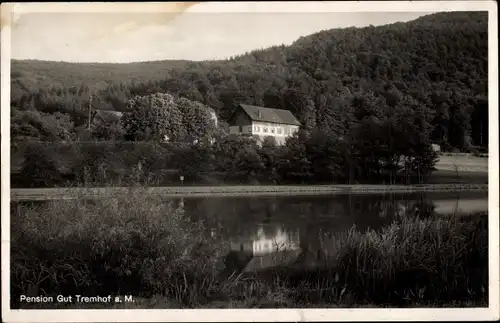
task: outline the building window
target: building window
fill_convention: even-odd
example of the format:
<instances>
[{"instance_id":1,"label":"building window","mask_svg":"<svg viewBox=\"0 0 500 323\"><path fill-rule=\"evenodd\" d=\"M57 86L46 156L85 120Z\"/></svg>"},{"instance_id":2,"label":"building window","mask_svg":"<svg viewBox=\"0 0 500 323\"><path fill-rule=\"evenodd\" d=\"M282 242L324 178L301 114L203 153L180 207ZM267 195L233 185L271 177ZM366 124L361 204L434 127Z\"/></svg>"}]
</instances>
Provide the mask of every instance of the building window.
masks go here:
<instances>
[{"instance_id":1,"label":"building window","mask_svg":"<svg viewBox=\"0 0 500 323\"><path fill-rule=\"evenodd\" d=\"M267 133L268 132L268 128L266 127L264 127L263 130L264 133Z\"/></svg>"},{"instance_id":2,"label":"building window","mask_svg":"<svg viewBox=\"0 0 500 323\"><path fill-rule=\"evenodd\" d=\"M271 133L275 134L273 133L275 133L275 129L273 128L271 128Z\"/></svg>"},{"instance_id":3,"label":"building window","mask_svg":"<svg viewBox=\"0 0 500 323\"><path fill-rule=\"evenodd\" d=\"M239 132L240 132L244 131L242 130L242 126L239 126Z\"/></svg>"},{"instance_id":4,"label":"building window","mask_svg":"<svg viewBox=\"0 0 500 323\"><path fill-rule=\"evenodd\" d=\"M252 130L252 127L250 127L252 126L248 127L248 130L251 134Z\"/></svg>"},{"instance_id":5,"label":"building window","mask_svg":"<svg viewBox=\"0 0 500 323\"><path fill-rule=\"evenodd\" d=\"M255 129L256 132L259 132L260 131L260 127L258 126L256 126Z\"/></svg>"},{"instance_id":6,"label":"building window","mask_svg":"<svg viewBox=\"0 0 500 323\"><path fill-rule=\"evenodd\" d=\"M280 134L282 133L282 129L281 128L277 128L277 133Z\"/></svg>"}]
</instances>

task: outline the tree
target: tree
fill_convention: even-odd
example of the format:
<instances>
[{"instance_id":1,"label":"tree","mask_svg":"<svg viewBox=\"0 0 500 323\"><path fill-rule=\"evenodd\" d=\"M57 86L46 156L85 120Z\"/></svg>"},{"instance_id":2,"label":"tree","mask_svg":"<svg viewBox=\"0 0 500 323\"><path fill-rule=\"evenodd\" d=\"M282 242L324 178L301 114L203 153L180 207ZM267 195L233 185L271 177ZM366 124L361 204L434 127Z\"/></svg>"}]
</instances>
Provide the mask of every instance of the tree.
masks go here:
<instances>
[{"instance_id":1,"label":"tree","mask_svg":"<svg viewBox=\"0 0 500 323\"><path fill-rule=\"evenodd\" d=\"M258 153L258 146L257 141L253 138L234 135L228 135L217 140L213 146L214 156L214 167L216 171L226 173L229 178L234 179L246 179L257 176L263 169L263 163Z\"/></svg>"},{"instance_id":2,"label":"tree","mask_svg":"<svg viewBox=\"0 0 500 323\"><path fill-rule=\"evenodd\" d=\"M311 170L316 181L321 182L331 182L336 180L342 166L343 161L338 148L338 142L331 131L326 132L321 130L313 131L305 144L305 146L308 158L311 164Z\"/></svg>"},{"instance_id":3,"label":"tree","mask_svg":"<svg viewBox=\"0 0 500 323\"><path fill-rule=\"evenodd\" d=\"M282 149L277 144L275 138L271 136L265 137L259 150L259 154L263 163L263 171L262 176L265 181L269 181L273 183L279 182L280 178L277 171L278 169L278 163Z\"/></svg>"},{"instance_id":4,"label":"tree","mask_svg":"<svg viewBox=\"0 0 500 323\"><path fill-rule=\"evenodd\" d=\"M39 145L34 145L27 147L21 169L21 173L26 180L29 187L53 187L53 186L61 183L62 177L57 164L51 157L47 148Z\"/></svg>"},{"instance_id":5,"label":"tree","mask_svg":"<svg viewBox=\"0 0 500 323\"><path fill-rule=\"evenodd\" d=\"M125 130L126 137L130 140L165 140L173 142L190 142L203 140L206 141L214 136L216 129L216 125L213 119L213 110L199 102L191 101L185 98L176 98L170 94L162 93L157 93L144 96L137 96L130 100L128 104L128 110L122 119L122 123Z\"/></svg>"},{"instance_id":6,"label":"tree","mask_svg":"<svg viewBox=\"0 0 500 323\"><path fill-rule=\"evenodd\" d=\"M179 98L176 102L179 110L182 116L182 125L183 133L180 139L184 141L193 142L194 140L201 141L209 139L213 137L216 130L216 125L213 119L214 111L208 107L198 102L189 100L185 98Z\"/></svg>"},{"instance_id":7,"label":"tree","mask_svg":"<svg viewBox=\"0 0 500 323\"><path fill-rule=\"evenodd\" d=\"M287 181L291 181L303 183L309 182L312 178L312 174L311 163L307 155L305 143L307 139L307 135L301 131L300 131L287 139L284 149L278 164L278 172L281 178Z\"/></svg>"},{"instance_id":8,"label":"tree","mask_svg":"<svg viewBox=\"0 0 500 323\"><path fill-rule=\"evenodd\" d=\"M181 113L176 104L172 95L161 93L157 93L144 96L136 96L129 100L126 112L122 118L122 123L126 136L130 140L155 140L159 141L168 138L171 140L175 140L180 136L182 127L182 118Z\"/></svg>"},{"instance_id":9,"label":"tree","mask_svg":"<svg viewBox=\"0 0 500 323\"><path fill-rule=\"evenodd\" d=\"M52 114L40 112L35 110L20 111L14 108L11 121L12 125L12 135L13 139L23 139L30 138L45 141L69 141L74 139L74 127L73 123L70 119L69 115L58 112Z\"/></svg>"},{"instance_id":10,"label":"tree","mask_svg":"<svg viewBox=\"0 0 500 323\"><path fill-rule=\"evenodd\" d=\"M192 144L180 147L176 151L175 157L177 163L173 165L179 170L179 174L183 176L188 180L197 181L204 175L208 173L213 172L215 161L214 151L210 145L202 144Z\"/></svg>"},{"instance_id":11,"label":"tree","mask_svg":"<svg viewBox=\"0 0 500 323\"><path fill-rule=\"evenodd\" d=\"M254 181L258 178L260 174L264 169L264 165L256 147L252 145L246 145L236 152L234 163L234 167L240 172L245 180L250 181Z\"/></svg>"},{"instance_id":12,"label":"tree","mask_svg":"<svg viewBox=\"0 0 500 323\"><path fill-rule=\"evenodd\" d=\"M316 127L316 109L314 105L314 101L310 100L312 99L307 99L305 103L301 108L300 116L302 121L303 127L308 131L313 131Z\"/></svg>"},{"instance_id":13,"label":"tree","mask_svg":"<svg viewBox=\"0 0 500 323\"><path fill-rule=\"evenodd\" d=\"M125 134L124 130L120 121L115 123L107 124L101 123L92 129L91 137L99 140L114 141L121 140Z\"/></svg>"}]
</instances>

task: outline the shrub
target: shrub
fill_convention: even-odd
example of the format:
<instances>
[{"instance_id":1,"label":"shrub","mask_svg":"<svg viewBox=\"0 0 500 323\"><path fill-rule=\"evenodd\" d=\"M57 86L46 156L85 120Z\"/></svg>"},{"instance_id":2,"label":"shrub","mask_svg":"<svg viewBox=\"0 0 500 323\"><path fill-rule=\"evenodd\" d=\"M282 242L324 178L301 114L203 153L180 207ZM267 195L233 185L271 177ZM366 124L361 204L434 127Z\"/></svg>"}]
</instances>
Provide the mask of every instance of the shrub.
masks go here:
<instances>
[{"instance_id":1,"label":"shrub","mask_svg":"<svg viewBox=\"0 0 500 323\"><path fill-rule=\"evenodd\" d=\"M342 283L360 299L379 304L389 303L402 305L417 301L422 302L448 303L452 301L483 300L487 297L488 275L488 259L487 216L479 215L475 217L454 218L450 217L421 219L417 217L405 218L385 228L381 232L369 231L363 234L353 229L343 237L335 240L335 246L339 251L334 261Z\"/></svg>"},{"instance_id":2,"label":"shrub","mask_svg":"<svg viewBox=\"0 0 500 323\"><path fill-rule=\"evenodd\" d=\"M99 144L95 143L81 146L81 153L79 156L79 162L73 166L72 171L75 175L78 181L87 185L99 183L110 184L114 181L118 180L121 176L120 172L123 168L120 154L115 154L108 143Z\"/></svg>"},{"instance_id":3,"label":"shrub","mask_svg":"<svg viewBox=\"0 0 500 323\"><path fill-rule=\"evenodd\" d=\"M12 220L11 282L12 300L18 300L21 293L30 296L36 295L77 294L93 295L128 294L147 296L159 294L186 304L203 302L202 298L212 293L216 274L223 269L222 261L223 245L210 236L201 222L193 222L174 206L149 195L146 189L137 188L118 198L92 201L81 199L53 202L23 208Z\"/></svg>"},{"instance_id":4,"label":"shrub","mask_svg":"<svg viewBox=\"0 0 500 323\"><path fill-rule=\"evenodd\" d=\"M58 166L45 147L34 145L25 150L24 159L21 169L21 173L24 178L24 182L30 187L49 187L61 184L62 177Z\"/></svg>"}]
</instances>

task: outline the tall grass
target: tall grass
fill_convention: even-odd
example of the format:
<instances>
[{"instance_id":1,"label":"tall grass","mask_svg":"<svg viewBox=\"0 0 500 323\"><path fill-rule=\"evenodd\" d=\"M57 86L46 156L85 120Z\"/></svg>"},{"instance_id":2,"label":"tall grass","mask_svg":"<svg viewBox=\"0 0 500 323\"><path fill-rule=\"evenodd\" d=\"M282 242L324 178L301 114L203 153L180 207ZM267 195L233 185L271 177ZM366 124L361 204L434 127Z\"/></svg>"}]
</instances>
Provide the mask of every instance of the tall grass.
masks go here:
<instances>
[{"instance_id":1,"label":"tall grass","mask_svg":"<svg viewBox=\"0 0 500 323\"><path fill-rule=\"evenodd\" d=\"M13 209L11 229L12 250L11 255L11 285L14 304L21 294L30 296L63 294L70 295L78 294L85 295L131 294L146 297L158 294L174 299L186 305L202 302L202 298L213 291L213 278L223 267L224 244L209 235L201 222L193 222L172 204L164 203L157 198L150 196L142 189L136 189L125 195L117 198L90 201L79 199L51 202L42 205Z\"/></svg>"},{"instance_id":2,"label":"tall grass","mask_svg":"<svg viewBox=\"0 0 500 323\"><path fill-rule=\"evenodd\" d=\"M339 283L346 285L355 298L379 304L385 303L402 305L417 302L432 302L436 304L447 304L454 301L486 301L488 285L488 228L486 215L463 217L454 216L421 218L408 217L396 222L377 233L373 231L362 233L352 229L344 236L335 240L335 244L339 251L335 257L335 267L340 276Z\"/></svg>"}]
</instances>

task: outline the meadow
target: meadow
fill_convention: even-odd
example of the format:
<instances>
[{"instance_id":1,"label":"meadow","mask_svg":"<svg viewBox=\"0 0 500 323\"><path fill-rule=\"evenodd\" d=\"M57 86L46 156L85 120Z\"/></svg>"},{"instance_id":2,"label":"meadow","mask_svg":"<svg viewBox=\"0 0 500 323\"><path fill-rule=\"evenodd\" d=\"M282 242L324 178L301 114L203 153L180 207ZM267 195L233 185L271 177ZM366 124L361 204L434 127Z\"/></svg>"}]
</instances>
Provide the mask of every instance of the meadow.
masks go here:
<instances>
[{"instance_id":1,"label":"meadow","mask_svg":"<svg viewBox=\"0 0 500 323\"><path fill-rule=\"evenodd\" d=\"M13 308L97 308L110 306L99 304L19 304L19 295L134 295L137 302L113 305L118 308L237 308L296 307L335 307L488 306L488 236L487 213L464 216L448 216L432 214L409 214L395 220L381 230L360 231L355 227L332 237L318 237L333 250L315 268L287 267L280 266L253 272L233 272L227 263L228 243L219 237L211 235L206 223L188 218L177 206L149 193L148 188L137 188L132 192L110 199L91 200L79 198L15 207L11 207L11 299Z\"/></svg>"},{"instance_id":2,"label":"meadow","mask_svg":"<svg viewBox=\"0 0 500 323\"><path fill-rule=\"evenodd\" d=\"M453 183L458 184L477 183L475 184L484 183L488 183L488 157L483 157L475 156L472 154L449 154L445 153L439 155L439 159L434 167L435 168L428 180L428 184L438 184Z\"/></svg>"},{"instance_id":3,"label":"meadow","mask_svg":"<svg viewBox=\"0 0 500 323\"><path fill-rule=\"evenodd\" d=\"M439 155L439 159L435 166L439 170L458 170L459 173L464 172L488 172L488 159L487 154L483 157L476 156L472 154L462 154L444 153Z\"/></svg>"}]
</instances>

